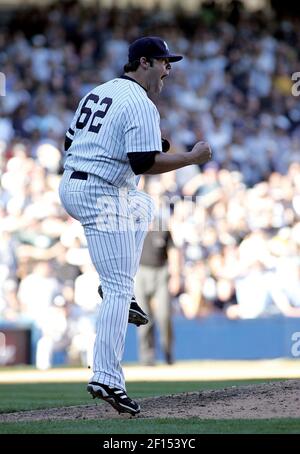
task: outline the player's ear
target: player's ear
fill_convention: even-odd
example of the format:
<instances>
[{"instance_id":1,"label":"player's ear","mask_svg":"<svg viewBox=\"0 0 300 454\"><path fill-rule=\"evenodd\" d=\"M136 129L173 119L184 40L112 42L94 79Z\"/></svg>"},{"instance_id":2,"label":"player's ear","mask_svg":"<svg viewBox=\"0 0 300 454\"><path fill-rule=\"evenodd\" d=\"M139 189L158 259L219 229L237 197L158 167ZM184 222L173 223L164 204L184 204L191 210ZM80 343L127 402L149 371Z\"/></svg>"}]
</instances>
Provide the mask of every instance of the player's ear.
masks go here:
<instances>
[{"instance_id":1,"label":"player's ear","mask_svg":"<svg viewBox=\"0 0 300 454\"><path fill-rule=\"evenodd\" d=\"M140 64L144 69L148 69L150 65L150 62L145 58L147 57L141 57L140 60Z\"/></svg>"}]
</instances>

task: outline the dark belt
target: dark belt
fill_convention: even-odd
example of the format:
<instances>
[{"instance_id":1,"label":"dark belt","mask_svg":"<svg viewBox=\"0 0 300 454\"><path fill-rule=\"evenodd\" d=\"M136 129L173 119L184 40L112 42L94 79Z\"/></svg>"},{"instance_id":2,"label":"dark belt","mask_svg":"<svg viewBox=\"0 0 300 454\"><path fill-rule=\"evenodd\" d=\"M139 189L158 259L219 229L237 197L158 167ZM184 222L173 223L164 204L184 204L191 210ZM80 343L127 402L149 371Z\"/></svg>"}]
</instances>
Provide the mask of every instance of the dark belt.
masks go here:
<instances>
[{"instance_id":1,"label":"dark belt","mask_svg":"<svg viewBox=\"0 0 300 454\"><path fill-rule=\"evenodd\" d=\"M87 180L88 176L89 175L85 172L79 171L74 171L71 175L70 179L74 179Z\"/></svg>"}]
</instances>

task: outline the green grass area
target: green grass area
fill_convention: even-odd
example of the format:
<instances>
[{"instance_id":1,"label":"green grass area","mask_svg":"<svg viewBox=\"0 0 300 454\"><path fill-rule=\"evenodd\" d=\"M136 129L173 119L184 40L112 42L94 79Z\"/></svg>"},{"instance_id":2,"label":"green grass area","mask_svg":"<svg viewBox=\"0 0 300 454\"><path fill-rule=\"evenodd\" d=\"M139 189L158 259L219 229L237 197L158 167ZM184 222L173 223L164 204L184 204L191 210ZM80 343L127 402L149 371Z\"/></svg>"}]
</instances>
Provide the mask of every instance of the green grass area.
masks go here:
<instances>
[{"instance_id":1,"label":"green grass area","mask_svg":"<svg viewBox=\"0 0 300 454\"><path fill-rule=\"evenodd\" d=\"M89 404L92 400L86 390L86 383L38 383L34 384L0 384L0 413L47 408ZM266 380L241 380L237 381L182 382L140 382L128 383L127 388L128 394L133 398L139 398L143 397L197 391L208 389L217 389L237 385L266 382Z\"/></svg>"},{"instance_id":2,"label":"green grass area","mask_svg":"<svg viewBox=\"0 0 300 454\"><path fill-rule=\"evenodd\" d=\"M152 421L141 419L118 420L114 419L103 420L73 421L68 420L12 423L0 423L0 433L5 434L113 434L215 434L300 434L300 419L294 419L286 418L282 419L242 420L200 420L196 418L188 419L156 419Z\"/></svg>"},{"instance_id":3,"label":"green grass area","mask_svg":"<svg viewBox=\"0 0 300 454\"><path fill-rule=\"evenodd\" d=\"M252 419L246 420L214 420L193 418L189 419L150 419L137 418L125 419L120 417L120 419L94 420L73 420L39 421L4 423L0 423L0 434L149 434L300 434L300 419L289 419L285 418L257 420ZM85 390L86 383L40 383L36 384L0 384L0 413L55 407L79 405L85 405L93 402ZM204 390L205 389L217 389L254 383L270 382L275 380L238 380L240 381L195 382L142 382L128 383L128 394L135 398Z\"/></svg>"}]
</instances>

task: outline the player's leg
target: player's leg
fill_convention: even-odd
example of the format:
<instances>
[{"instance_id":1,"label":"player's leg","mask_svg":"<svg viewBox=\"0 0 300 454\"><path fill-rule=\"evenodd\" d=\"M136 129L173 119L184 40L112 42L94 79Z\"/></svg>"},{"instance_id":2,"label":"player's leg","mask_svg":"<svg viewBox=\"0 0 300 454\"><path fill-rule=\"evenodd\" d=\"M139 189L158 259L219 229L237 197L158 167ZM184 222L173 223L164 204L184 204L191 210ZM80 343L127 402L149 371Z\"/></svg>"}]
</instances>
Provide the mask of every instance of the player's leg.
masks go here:
<instances>
[{"instance_id":1,"label":"player's leg","mask_svg":"<svg viewBox=\"0 0 300 454\"><path fill-rule=\"evenodd\" d=\"M87 387L88 392L93 396L104 400L111 404L118 412L127 412L135 415L140 412L140 406L126 394L125 380L121 364L125 343L125 339L128 323L128 315L130 303L133 292L133 274L135 257L134 244L135 237L133 228L129 221L128 229L124 231L99 231L99 222L97 222L97 229L94 224L84 225L84 227L92 260L101 280L103 289L103 298L98 314L96 336L94 348L93 375Z\"/></svg>"},{"instance_id":2,"label":"player's leg","mask_svg":"<svg viewBox=\"0 0 300 454\"><path fill-rule=\"evenodd\" d=\"M103 182L90 174L88 180L74 180L70 178L71 172L66 172L63 177L60 186L60 197L65 208L70 215L81 222L87 239L90 256L102 282L104 297L100 307L97 323L97 330L94 348L94 362L93 366L94 374L87 388L92 395L108 402L119 412L128 412L134 415L140 412L140 406L126 395L125 384L121 363L124 348L127 326L129 305L133 292L133 282L135 258L135 233L129 209L124 213L128 224L121 230L117 228L118 214L114 209L118 204L118 196L113 192L114 188L107 187L103 189Z\"/></svg>"},{"instance_id":3,"label":"player's leg","mask_svg":"<svg viewBox=\"0 0 300 454\"><path fill-rule=\"evenodd\" d=\"M71 172L65 172L60 187L60 195L64 206L69 214L80 221L83 226L91 259L99 275L103 290L104 296L98 315L96 339L94 349L94 373L93 380L109 386L113 386L125 389L125 384L121 364L127 327L129 306L133 293L135 265L135 231L129 208L125 206L122 214L123 218L122 229L119 228L118 217L118 206L119 202L118 193L106 194L110 188L103 189L100 185L99 179L90 175L87 181L72 179L70 177Z\"/></svg>"},{"instance_id":4,"label":"player's leg","mask_svg":"<svg viewBox=\"0 0 300 454\"><path fill-rule=\"evenodd\" d=\"M100 232L89 227L85 227L85 232L92 261L100 277L103 290L103 298L98 315L96 337L94 348L94 361L93 368L94 374L91 380L113 387L125 389L125 383L121 363L123 355L128 321L128 316L129 306L133 292L134 248L134 231L122 232Z\"/></svg>"},{"instance_id":5,"label":"player's leg","mask_svg":"<svg viewBox=\"0 0 300 454\"><path fill-rule=\"evenodd\" d=\"M139 266L144 240L148 232L149 226L153 218L154 210L154 205L150 196L142 192L136 191L129 191L128 198L128 204L129 210L132 216L135 233L135 253L134 274L135 276ZM142 308L139 301L139 297L136 295L132 297L129 313L129 323L135 323L137 326L146 325L149 321L148 311Z\"/></svg>"}]
</instances>

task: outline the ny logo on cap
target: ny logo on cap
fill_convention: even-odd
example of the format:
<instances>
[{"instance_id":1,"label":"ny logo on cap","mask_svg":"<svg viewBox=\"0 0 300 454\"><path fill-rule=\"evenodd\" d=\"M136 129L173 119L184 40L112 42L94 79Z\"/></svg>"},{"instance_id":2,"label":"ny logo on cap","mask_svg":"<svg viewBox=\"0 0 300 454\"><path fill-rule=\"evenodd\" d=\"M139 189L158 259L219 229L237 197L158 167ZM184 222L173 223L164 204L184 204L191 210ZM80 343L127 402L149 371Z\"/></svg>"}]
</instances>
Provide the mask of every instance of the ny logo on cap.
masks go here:
<instances>
[{"instance_id":1,"label":"ny logo on cap","mask_svg":"<svg viewBox=\"0 0 300 454\"><path fill-rule=\"evenodd\" d=\"M163 42L167 51L169 52L169 49L167 44L164 40Z\"/></svg>"}]
</instances>

